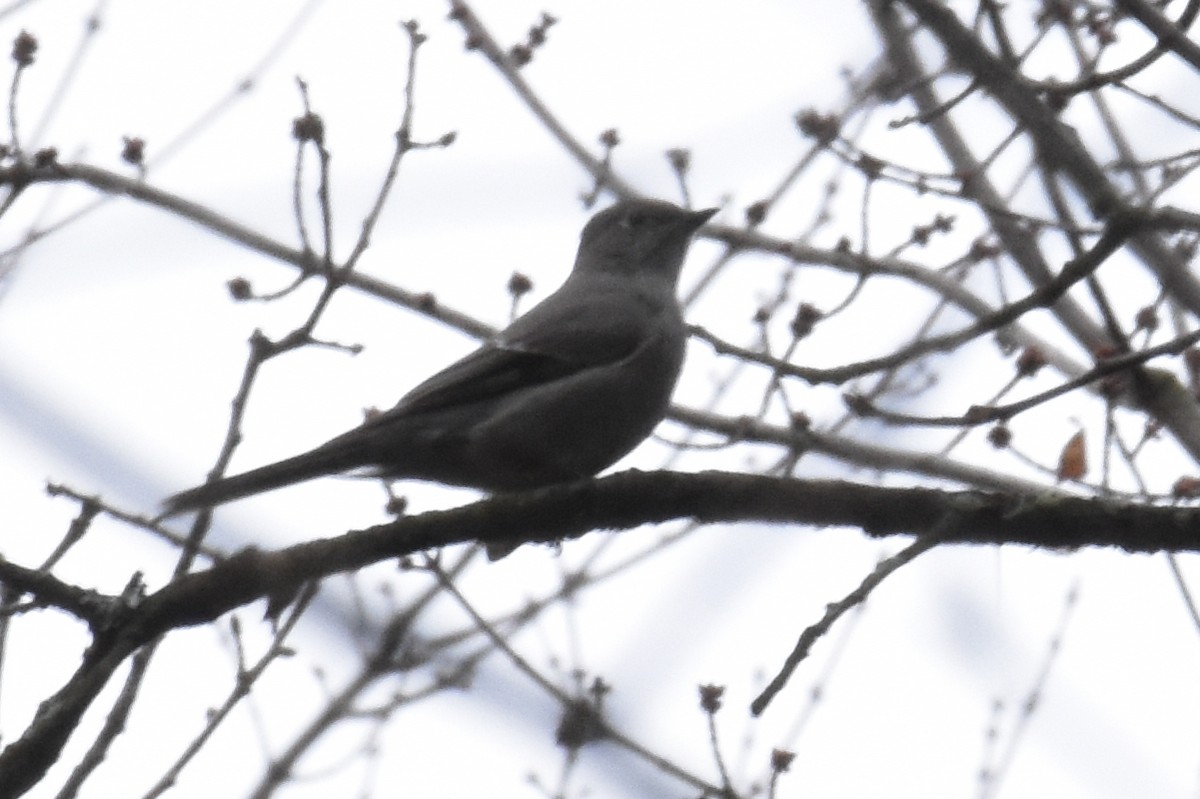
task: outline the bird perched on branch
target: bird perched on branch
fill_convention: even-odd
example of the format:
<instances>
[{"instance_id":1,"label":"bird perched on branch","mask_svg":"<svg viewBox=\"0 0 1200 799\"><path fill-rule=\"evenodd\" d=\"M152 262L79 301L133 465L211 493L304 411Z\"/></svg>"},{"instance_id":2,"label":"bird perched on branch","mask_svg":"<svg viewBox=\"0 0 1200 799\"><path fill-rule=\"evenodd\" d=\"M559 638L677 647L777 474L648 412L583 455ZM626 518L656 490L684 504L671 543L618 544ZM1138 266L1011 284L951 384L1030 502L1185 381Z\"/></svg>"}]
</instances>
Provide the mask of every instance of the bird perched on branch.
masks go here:
<instances>
[{"instance_id":1,"label":"bird perched on branch","mask_svg":"<svg viewBox=\"0 0 1200 799\"><path fill-rule=\"evenodd\" d=\"M628 199L597 213L584 227L573 270L563 285L489 342L414 388L389 410L307 452L239 474L218 478L167 498L164 516L209 507L324 475L362 469L382 477L426 480L496 492L529 489L590 477L617 461L646 438L665 414L683 361L686 336L675 285L692 236L717 210L690 211L662 201Z\"/></svg>"}]
</instances>

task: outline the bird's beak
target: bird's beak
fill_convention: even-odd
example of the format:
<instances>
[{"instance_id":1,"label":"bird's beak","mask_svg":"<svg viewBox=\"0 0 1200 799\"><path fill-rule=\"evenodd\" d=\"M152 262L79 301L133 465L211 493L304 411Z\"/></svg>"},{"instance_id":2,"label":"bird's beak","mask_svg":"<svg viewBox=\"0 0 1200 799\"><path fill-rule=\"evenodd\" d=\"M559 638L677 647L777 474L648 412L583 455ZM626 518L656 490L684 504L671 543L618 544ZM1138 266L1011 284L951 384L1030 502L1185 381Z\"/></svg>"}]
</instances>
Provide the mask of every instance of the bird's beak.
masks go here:
<instances>
[{"instance_id":1,"label":"bird's beak","mask_svg":"<svg viewBox=\"0 0 1200 799\"><path fill-rule=\"evenodd\" d=\"M697 230L719 211L718 207L689 212L688 219L688 226L690 230Z\"/></svg>"}]
</instances>

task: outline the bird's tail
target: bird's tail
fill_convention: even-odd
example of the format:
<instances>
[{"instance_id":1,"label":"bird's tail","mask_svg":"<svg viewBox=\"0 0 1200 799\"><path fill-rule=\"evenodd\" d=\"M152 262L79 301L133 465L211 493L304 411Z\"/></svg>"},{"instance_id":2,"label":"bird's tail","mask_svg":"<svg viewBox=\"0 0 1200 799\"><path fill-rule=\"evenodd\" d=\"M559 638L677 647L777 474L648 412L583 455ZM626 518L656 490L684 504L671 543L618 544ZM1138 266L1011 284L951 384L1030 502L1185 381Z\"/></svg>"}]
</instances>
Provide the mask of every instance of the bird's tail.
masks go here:
<instances>
[{"instance_id":1,"label":"bird's tail","mask_svg":"<svg viewBox=\"0 0 1200 799\"><path fill-rule=\"evenodd\" d=\"M239 474L216 479L173 495L164 500L162 518L185 512L216 506L254 494L272 490L327 474L348 470L362 465L361 455L346 448L318 448L308 452Z\"/></svg>"}]
</instances>

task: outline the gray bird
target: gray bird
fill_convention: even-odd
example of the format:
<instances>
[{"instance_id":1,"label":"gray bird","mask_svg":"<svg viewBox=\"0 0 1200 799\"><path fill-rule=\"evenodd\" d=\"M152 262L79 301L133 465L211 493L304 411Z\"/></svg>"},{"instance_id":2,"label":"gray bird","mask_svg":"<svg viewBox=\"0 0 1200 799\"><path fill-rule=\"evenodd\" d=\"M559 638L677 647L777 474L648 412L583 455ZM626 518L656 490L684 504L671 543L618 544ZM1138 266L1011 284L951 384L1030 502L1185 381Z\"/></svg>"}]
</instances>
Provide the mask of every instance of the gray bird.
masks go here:
<instances>
[{"instance_id":1,"label":"gray bird","mask_svg":"<svg viewBox=\"0 0 1200 799\"><path fill-rule=\"evenodd\" d=\"M216 505L324 475L363 469L382 477L426 480L495 492L529 489L590 477L617 461L645 439L665 415L683 360L686 335L675 292L677 279L692 236L717 210L690 211L662 201L634 200L619 202L595 215L584 227L573 270L564 284L491 341L414 388L395 407L303 454L236 475L220 478L171 496L164 503L164 516Z\"/></svg>"}]
</instances>

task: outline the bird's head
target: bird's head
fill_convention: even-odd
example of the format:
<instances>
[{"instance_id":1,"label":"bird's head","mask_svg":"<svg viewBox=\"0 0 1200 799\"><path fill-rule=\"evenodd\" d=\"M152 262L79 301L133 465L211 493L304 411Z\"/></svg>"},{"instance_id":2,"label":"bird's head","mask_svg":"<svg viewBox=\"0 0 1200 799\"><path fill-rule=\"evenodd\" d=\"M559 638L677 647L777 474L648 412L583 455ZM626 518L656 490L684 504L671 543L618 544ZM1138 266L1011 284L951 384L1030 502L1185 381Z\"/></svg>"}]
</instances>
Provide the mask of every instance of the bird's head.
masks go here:
<instances>
[{"instance_id":1,"label":"bird's head","mask_svg":"<svg viewBox=\"0 0 1200 799\"><path fill-rule=\"evenodd\" d=\"M693 211L662 201L637 199L621 201L593 216L583 230L575 267L577 271L624 273L638 276L663 275L674 285L693 233L715 214L717 209Z\"/></svg>"}]
</instances>

